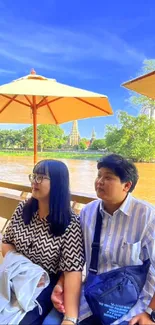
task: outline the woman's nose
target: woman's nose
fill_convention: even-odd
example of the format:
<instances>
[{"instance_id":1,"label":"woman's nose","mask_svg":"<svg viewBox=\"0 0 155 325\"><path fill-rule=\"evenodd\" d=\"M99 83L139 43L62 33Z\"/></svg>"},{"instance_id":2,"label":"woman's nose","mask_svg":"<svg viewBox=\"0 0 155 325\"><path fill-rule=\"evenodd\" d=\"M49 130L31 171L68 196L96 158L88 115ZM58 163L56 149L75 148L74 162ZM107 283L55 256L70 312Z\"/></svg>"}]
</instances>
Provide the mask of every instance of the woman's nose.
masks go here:
<instances>
[{"instance_id":1,"label":"woman's nose","mask_svg":"<svg viewBox=\"0 0 155 325\"><path fill-rule=\"evenodd\" d=\"M33 177L32 181L30 182L33 183L37 183L36 177Z\"/></svg>"}]
</instances>

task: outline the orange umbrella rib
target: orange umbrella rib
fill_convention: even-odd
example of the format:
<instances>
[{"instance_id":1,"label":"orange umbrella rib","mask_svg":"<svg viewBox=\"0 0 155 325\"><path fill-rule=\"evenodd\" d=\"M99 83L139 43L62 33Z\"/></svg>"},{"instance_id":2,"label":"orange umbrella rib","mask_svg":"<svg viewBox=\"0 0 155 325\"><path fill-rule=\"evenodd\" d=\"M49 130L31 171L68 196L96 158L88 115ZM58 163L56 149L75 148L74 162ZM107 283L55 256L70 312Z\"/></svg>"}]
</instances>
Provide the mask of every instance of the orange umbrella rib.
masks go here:
<instances>
[{"instance_id":1,"label":"orange umbrella rib","mask_svg":"<svg viewBox=\"0 0 155 325\"><path fill-rule=\"evenodd\" d=\"M16 100L14 99L18 96L16 95L10 99L2 108L0 111L1 114L10 104L13 100Z\"/></svg>"},{"instance_id":2,"label":"orange umbrella rib","mask_svg":"<svg viewBox=\"0 0 155 325\"><path fill-rule=\"evenodd\" d=\"M14 98L13 101L28 107L29 107L31 106L21 101ZM12 103L12 97L2 94L0 94L0 96L4 97L11 100ZM15 95L16 98L18 95Z\"/></svg>"},{"instance_id":3,"label":"orange umbrella rib","mask_svg":"<svg viewBox=\"0 0 155 325\"><path fill-rule=\"evenodd\" d=\"M105 114L110 115L110 113L104 109L101 108L91 103L88 102L90 101L87 101L81 98L76 97L74 98L80 101L93 107L96 108L101 111L107 113Z\"/></svg>"},{"instance_id":4,"label":"orange umbrella rib","mask_svg":"<svg viewBox=\"0 0 155 325\"><path fill-rule=\"evenodd\" d=\"M55 98L47 102L46 103L46 104L43 104L39 105L39 108L43 106L47 105L47 103L49 104L59 100L63 98L64 97L57 97L59 98Z\"/></svg>"},{"instance_id":5,"label":"orange umbrella rib","mask_svg":"<svg viewBox=\"0 0 155 325\"><path fill-rule=\"evenodd\" d=\"M28 96L26 95L24 95L24 96L29 103L31 107L33 105Z\"/></svg>"},{"instance_id":6,"label":"orange umbrella rib","mask_svg":"<svg viewBox=\"0 0 155 325\"><path fill-rule=\"evenodd\" d=\"M50 107L48 102L46 102L48 108L52 116L55 121L56 124L58 124L58 122L55 117L55 116Z\"/></svg>"},{"instance_id":7,"label":"orange umbrella rib","mask_svg":"<svg viewBox=\"0 0 155 325\"><path fill-rule=\"evenodd\" d=\"M39 108L42 103L48 98L48 96L44 96L46 97L43 97L37 105L37 108Z\"/></svg>"}]
</instances>

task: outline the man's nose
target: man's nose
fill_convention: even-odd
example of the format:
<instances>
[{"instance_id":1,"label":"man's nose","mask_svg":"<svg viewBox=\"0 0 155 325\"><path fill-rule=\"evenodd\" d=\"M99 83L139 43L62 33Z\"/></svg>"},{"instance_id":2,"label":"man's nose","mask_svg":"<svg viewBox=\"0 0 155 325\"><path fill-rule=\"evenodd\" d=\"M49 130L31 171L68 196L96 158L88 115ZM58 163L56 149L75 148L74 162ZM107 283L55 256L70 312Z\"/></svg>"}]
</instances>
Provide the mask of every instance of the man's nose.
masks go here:
<instances>
[{"instance_id":1,"label":"man's nose","mask_svg":"<svg viewBox=\"0 0 155 325\"><path fill-rule=\"evenodd\" d=\"M104 178L102 177L100 177L98 181L99 183L103 184L104 182Z\"/></svg>"}]
</instances>

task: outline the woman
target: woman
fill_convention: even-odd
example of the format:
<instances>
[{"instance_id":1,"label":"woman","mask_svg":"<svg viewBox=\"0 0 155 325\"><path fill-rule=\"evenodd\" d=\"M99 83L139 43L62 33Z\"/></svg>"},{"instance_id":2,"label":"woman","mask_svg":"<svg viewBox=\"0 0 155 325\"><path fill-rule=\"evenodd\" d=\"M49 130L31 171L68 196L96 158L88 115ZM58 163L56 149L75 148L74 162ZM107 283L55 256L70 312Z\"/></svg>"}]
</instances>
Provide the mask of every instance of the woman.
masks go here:
<instances>
[{"instance_id":1,"label":"woman","mask_svg":"<svg viewBox=\"0 0 155 325\"><path fill-rule=\"evenodd\" d=\"M47 288L43 290L37 300L41 306L43 311L42 315L40 315L37 307L32 311L27 313L19 325L41 324L47 314L52 306L50 297L54 286L59 276L60 272L64 272L64 281L65 293L64 297L66 314L66 319L62 320L63 325L68 324L67 318L77 318L81 281L81 272L83 268L84 260L82 235L79 220L70 208L69 175L67 167L63 162L54 160L44 160L34 165L33 174L29 175L29 179L32 187L32 197L27 201L21 202L18 206L13 215L10 223L6 230L2 240L2 251L3 257L9 251L14 250L24 255L34 263L43 267L50 274L50 284ZM41 279L38 285L43 285L44 279Z\"/></svg>"}]
</instances>

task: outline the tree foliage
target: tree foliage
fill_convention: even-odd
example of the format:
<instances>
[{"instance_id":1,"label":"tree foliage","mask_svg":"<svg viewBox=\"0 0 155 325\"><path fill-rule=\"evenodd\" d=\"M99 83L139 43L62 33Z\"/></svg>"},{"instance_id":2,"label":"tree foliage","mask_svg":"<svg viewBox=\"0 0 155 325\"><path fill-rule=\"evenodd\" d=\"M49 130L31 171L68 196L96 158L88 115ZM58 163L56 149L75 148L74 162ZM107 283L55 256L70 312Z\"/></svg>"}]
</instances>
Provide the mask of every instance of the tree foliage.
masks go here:
<instances>
[{"instance_id":1,"label":"tree foliage","mask_svg":"<svg viewBox=\"0 0 155 325\"><path fill-rule=\"evenodd\" d=\"M21 148L27 150L31 148L33 148L33 128L34 127L30 126L26 128L21 130L0 130L0 148ZM60 147L67 142L66 137L64 133L64 131L60 126L52 125L40 125L37 127L38 133L38 146L41 150L49 148L51 149L62 148Z\"/></svg>"},{"instance_id":2,"label":"tree foliage","mask_svg":"<svg viewBox=\"0 0 155 325\"><path fill-rule=\"evenodd\" d=\"M106 146L110 152L118 153L128 158L131 158L136 161L150 161L155 158L155 119L150 119L145 115L141 115L137 117L130 116L125 112L120 112L118 116L119 122L119 127L113 126L107 126L106 131L105 140Z\"/></svg>"},{"instance_id":3,"label":"tree foliage","mask_svg":"<svg viewBox=\"0 0 155 325\"><path fill-rule=\"evenodd\" d=\"M103 139L97 139L95 140L94 140L90 147L90 149L94 150L105 149L106 147L105 140Z\"/></svg>"},{"instance_id":4,"label":"tree foliage","mask_svg":"<svg viewBox=\"0 0 155 325\"><path fill-rule=\"evenodd\" d=\"M61 148L61 147L65 142L64 136L64 132L61 128L60 126L50 125L39 125L38 128L38 143L42 149L49 148L55 149L57 148Z\"/></svg>"},{"instance_id":5,"label":"tree foliage","mask_svg":"<svg viewBox=\"0 0 155 325\"><path fill-rule=\"evenodd\" d=\"M80 141L79 145L79 149L84 150L86 150L88 146L88 144L87 146L88 140L86 138L82 138Z\"/></svg>"}]
</instances>

